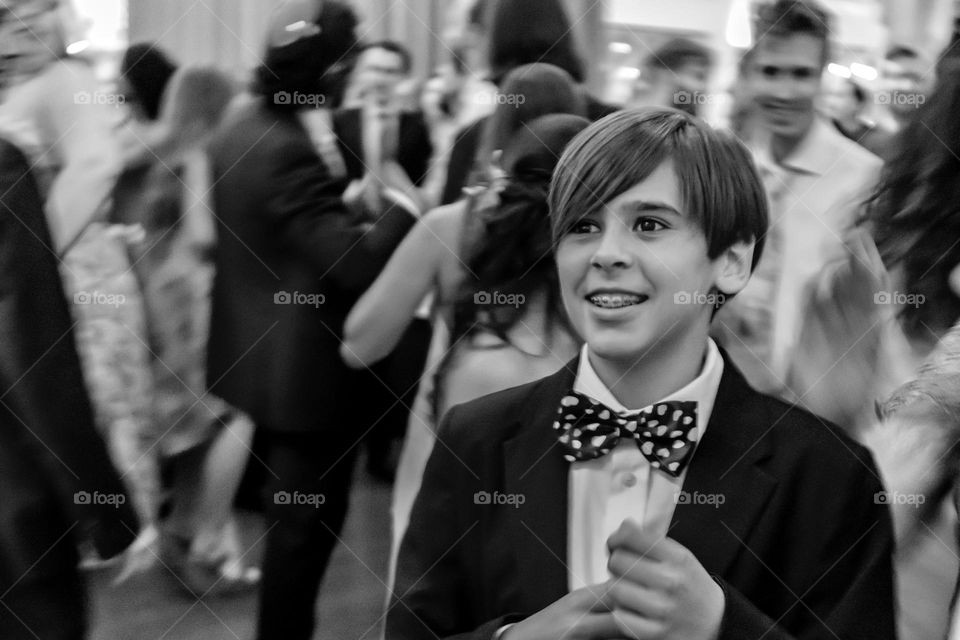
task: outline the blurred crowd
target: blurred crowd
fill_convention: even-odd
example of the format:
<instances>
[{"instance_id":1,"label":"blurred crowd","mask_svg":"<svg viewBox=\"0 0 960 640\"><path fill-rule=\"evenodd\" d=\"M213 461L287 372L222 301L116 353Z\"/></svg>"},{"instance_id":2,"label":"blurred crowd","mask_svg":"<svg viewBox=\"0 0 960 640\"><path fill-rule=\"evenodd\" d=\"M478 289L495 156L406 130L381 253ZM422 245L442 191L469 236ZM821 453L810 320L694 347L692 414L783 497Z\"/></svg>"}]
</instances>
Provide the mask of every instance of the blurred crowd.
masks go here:
<instances>
[{"instance_id":1,"label":"blurred crowd","mask_svg":"<svg viewBox=\"0 0 960 640\"><path fill-rule=\"evenodd\" d=\"M157 44L135 43L124 53L115 83L104 87L83 57L68 55L57 0L0 0L0 579L0 638L84 638L86 624L83 566L109 565L119 583L162 562L195 595L259 592L258 638L310 638L324 571L345 520L356 460L379 482L392 483L390 585L401 553L417 548L414 507L443 416L454 406L550 375L580 354L586 339L572 322L557 277L550 180L569 143L586 129L623 110L669 109L699 123L716 66L716 53L693 39L673 38L649 54L628 104L609 104L591 92L561 0L477 0L446 63L427 79L414 78L410 51L399 41L358 41L353 9L339 0L285 0L271 16L261 67L241 83L214 67L183 64ZM755 33L763 34L741 60L729 110L710 125L734 134L753 159L741 166L745 183L756 168L770 213L750 282L734 296L720 291L681 291L674 303L710 306L710 337L756 390L808 411L870 449L886 488L894 535L895 610L900 638L921 640L947 637L954 593L942 585L959 577L957 507L960 491L960 174L960 63L952 46L934 58L907 46L891 46L881 69L886 94L872 95L854 79L823 78L831 56L830 15L812 1L780 1L758 12ZM240 541L235 510L238 503L261 513L267 534L262 564L253 567ZM508 625L487 631L512 638Z\"/></svg>"}]
</instances>

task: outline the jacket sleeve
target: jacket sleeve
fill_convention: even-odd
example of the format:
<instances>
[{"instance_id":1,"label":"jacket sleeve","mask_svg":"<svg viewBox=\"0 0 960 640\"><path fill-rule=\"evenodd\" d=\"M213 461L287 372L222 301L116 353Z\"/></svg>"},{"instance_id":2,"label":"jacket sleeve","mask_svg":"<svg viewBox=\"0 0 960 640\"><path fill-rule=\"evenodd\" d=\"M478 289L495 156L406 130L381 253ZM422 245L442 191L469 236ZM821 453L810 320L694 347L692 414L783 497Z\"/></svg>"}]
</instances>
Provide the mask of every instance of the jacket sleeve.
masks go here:
<instances>
[{"instance_id":1,"label":"jacket sleeve","mask_svg":"<svg viewBox=\"0 0 960 640\"><path fill-rule=\"evenodd\" d=\"M359 221L349 215L341 199L343 181L330 178L322 162L308 145L279 145L271 155L270 170L272 194L267 205L267 214L273 218L285 244L313 265L322 278L329 278L340 288L352 291L362 291L373 281L395 248L416 220L412 213L398 205L392 206L373 225Z\"/></svg>"},{"instance_id":2,"label":"jacket sleeve","mask_svg":"<svg viewBox=\"0 0 960 640\"><path fill-rule=\"evenodd\" d=\"M470 568L464 565L472 549L478 549L480 544L479 523L465 506L473 503L473 477L468 468L470 456L459 444L456 432L465 428L461 408L455 407L448 412L439 429L437 441L427 465L421 487L413 508L409 526L400 547L395 581L387 610L385 640L421 640L425 638L443 638L449 640L490 640L501 626L522 619L523 615L508 615L485 621L474 620L470 604L478 595L479 585L470 584Z\"/></svg>"}]
</instances>

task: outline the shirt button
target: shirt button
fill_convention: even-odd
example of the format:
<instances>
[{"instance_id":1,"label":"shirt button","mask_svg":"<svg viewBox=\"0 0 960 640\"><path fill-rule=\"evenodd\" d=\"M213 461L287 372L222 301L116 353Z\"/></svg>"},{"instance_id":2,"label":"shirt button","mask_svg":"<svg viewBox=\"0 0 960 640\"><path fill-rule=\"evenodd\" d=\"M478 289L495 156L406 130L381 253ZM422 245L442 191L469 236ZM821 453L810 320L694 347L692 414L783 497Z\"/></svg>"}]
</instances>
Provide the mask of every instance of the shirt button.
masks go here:
<instances>
[{"instance_id":1,"label":"shirt button","mask_svg":"<svg viewBox=\"0 0 960 640\"><path fill-rule=\"evenodd\" d=\"M628 488L636 485L638 480L635 474L631 473L625 473L622 479L623 486Z\"/></svg>"}]
</instances>

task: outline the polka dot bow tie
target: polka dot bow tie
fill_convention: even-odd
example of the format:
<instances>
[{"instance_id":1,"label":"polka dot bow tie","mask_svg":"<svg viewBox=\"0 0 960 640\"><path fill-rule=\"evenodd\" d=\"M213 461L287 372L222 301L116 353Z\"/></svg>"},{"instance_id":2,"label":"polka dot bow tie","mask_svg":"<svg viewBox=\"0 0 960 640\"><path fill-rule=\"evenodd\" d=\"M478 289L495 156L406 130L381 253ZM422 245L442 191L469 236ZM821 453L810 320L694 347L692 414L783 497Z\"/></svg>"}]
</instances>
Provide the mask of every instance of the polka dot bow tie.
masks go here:
<instances>
[{"instance_id":1,"label":"polka dot bow tie","mask_svg":"<svg viewBox=\"0 0 960 640\"><path fill-rule=\"evenodd\" d=\"M673 401L658 403L645 408L638 413L620 414L594 399L572 390L561 401L553 428L559 432L558 440L565 450L564 458L570 462L591 460L605 455L614 449L621 438L633 438L652 467L677 478L688 463L696 445L698 434L696 427L697 405L696 401Z\"/></svg>"}]
</instances>

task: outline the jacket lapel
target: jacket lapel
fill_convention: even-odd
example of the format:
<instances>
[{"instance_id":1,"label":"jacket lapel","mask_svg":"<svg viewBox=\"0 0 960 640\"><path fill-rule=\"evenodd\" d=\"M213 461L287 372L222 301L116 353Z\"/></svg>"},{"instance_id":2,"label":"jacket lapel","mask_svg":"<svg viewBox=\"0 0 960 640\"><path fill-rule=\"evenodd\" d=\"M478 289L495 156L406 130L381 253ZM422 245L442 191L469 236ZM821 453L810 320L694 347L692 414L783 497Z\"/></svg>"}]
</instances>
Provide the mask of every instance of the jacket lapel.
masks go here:
<instances>
[{"instance_id":1,"label":"jacket lapel","mask_svg":"<svg viewBox=\"0 0 960 640\"><path fill-rule=\"evenodd\" d=\"M512 510L516 515L511 525L509 544L513 546L519 576L524 578L517 583L538 585L537 593L517 593L520 600L532 607L541 607L563 596L568 590L567 563L568 463L564 460L552 426L560 399L573 386L579 358L575 358L558 372L545 379L534 389L517 420L521 426L516 435L502 444L504 471L503 485L507 492L524 496L524 508Z\"/></svg>"},{"instance_id":2,"label":"jacket lapel","mask_svg":"<svg viewBox=\"0 0 960 640\"><path fill-rule=\"evenodd\" d=\"M672 518L669 536L690 549L710 573L724 576L741 550L750 530L769 499L776 484L776 479L759 467L758 463L770 455L768 441L764 438L770 426L758 401L760 397L746 382L724 352L724 370L706 434L698 446L684 482L683 493Z\"/></svg>"}]
</instances>

